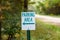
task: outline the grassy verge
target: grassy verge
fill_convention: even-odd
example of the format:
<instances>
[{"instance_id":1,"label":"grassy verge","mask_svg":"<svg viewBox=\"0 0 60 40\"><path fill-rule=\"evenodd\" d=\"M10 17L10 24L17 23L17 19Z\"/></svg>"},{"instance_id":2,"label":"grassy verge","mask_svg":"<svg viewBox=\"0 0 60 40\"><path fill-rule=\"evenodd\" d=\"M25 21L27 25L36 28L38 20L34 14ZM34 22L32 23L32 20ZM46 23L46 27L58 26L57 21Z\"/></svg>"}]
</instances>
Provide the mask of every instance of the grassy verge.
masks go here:
<instances>
[{"instance_id":1,"label":"grassy verge","mask_svg":"<svg viewBox=\"0 0 60 40\"><path fill-rule=\"evenodd\" d=\"M31 33L31 40L60 40L60 27L50 24L43 23L43 22L39 20L41 19L36 19L36 30L32 30ZM25 34L22 34L23 40L26 40L26 31L21 31ZM24 35L25 35L25 36L24 37Z\"/></svg>"},{"instance_id":2,"label":"grassy verge","mask_svg":"<svg viewBox=\"0 0 60 40\"><path fill-rule=\"evenodd\" d=\"M31 40L60 40L60 27L51 24L47 24L41 21L40 21L40 19L36 19L36 30L33 30L31 31ZM20 34L21 36L19 38L21 38L21 40L27 40L27 37L26 34L27 34L26 31L21 31L21 34ZM5 38L4 36L3 38ZM18 34L17 35L19 36ZM19 40L20 40L20 39Z\"/></svg>"},{"instance_id":3,"label":"grassy verge","mask_svg":"<svg viewBox=\"0 0 60 40\"><path fill-rule=\"evenodd\" d=\"M60 40L60 27L50 24L46 24L41 21L39 20L41 19L36 19L36 30L35 31L31 31L31 39L34 40Z\"/></svg>"},{"instance_id":4,"label":"grassy verge","mask_svg":"<svg viewBox=\"0 0 60 40\"><path fill-rule=\"evenodd\" d=\"M60 18L60 15L54 15L52 14L48 15L42 14L37 14L40 15L48 16Z\"/></svg>"}]
</instances>

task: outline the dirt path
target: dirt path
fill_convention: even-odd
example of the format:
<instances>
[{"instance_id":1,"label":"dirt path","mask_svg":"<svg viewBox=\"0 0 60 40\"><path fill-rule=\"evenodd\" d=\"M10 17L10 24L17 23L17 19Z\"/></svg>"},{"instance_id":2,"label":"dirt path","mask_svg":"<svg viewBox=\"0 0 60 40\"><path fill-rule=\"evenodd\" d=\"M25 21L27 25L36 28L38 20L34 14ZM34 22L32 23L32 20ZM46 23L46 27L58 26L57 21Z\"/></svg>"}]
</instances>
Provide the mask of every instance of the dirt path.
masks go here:
<instances>
[{"instance_id":1,"label":"dirt path","mask_svg":"<svg viewBox=\"0 0 60 40\"><path fill-rule=\"evenodd\" d=\"M53 24L58 25L60 26L60 18L48 16L40 15L35 15L36 18L38 18L44 22Z\"/></svg>"}]
</instances>

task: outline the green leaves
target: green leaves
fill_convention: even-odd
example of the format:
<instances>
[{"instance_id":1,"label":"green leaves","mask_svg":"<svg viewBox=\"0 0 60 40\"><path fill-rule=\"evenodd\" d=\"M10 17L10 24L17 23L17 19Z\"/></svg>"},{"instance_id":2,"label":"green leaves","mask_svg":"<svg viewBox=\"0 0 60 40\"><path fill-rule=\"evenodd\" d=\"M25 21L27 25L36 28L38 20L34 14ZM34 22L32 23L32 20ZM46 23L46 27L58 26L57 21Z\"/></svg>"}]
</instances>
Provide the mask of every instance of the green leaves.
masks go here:
<instances>
[{"instance_id":1,"label":"green leaves","mask_svg":"<svg viewBox=\"0 0 60 40\"><path fill-rule=\"evenodd\" d=\"M35 2L29 2L29 4L35 4Z\"/></svg>"},{"instance_id":2,"label":"green leaves","mask_svg":"<svg viewBox=\"0 0 60 40\"><path fill-rule=\"evenodd\" d=\"M3 14L5 19L2 20L2 33L5 34L9 34L7 35L12 34L20 33L21 27L21 13L23 6L23 1L25 0L18 0L20 1L16 0L17 1L13 0L2 0L2 4L0 5L4 6L2 7L6 9L2 9L2 14ZM7 8L7 4L9 4L10 9ZM7 9L8 9L8 10L7 11ZM17 25L17 23L18 23L18 24Z\"/></svg>"}]
</instances>

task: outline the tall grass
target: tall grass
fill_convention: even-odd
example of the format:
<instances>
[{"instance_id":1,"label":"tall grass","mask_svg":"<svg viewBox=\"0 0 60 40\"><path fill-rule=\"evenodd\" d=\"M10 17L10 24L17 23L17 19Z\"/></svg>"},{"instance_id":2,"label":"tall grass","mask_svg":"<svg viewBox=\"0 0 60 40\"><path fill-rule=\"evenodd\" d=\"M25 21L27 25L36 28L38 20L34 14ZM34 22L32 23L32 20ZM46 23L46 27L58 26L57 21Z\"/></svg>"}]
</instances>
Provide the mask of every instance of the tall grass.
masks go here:
<instances>
[{"instance_id":1,"label":"tall grass","mask_svg":"<svg viewBox=\"0 0 60 40\"><path fill-rule=\"evenodd\" d=\"M55 25L43 23L43 22L39 20L41 19L36 19L36 30L35 31L31 31L31 39L34 40L60 40L60 27L59 27Z\"/></svg>"},{"instance_id":2,"label":"tall grass","mask_svg":"<svg viewBox=\"0 0 60 40\"><path fill-rule=\"evenodd\" d=\"M60 27L59 26L53 25L52 24L47 24L41 21L40 21L40 19L36 19L36 30L32 30L30 32L31 35L30 36L31 36L31 40L60 40ZM16 35L18 38L17 40L27 40L27 35L26 34L27 34L27 31L23 31L23 30L21 30L21 34L20 34L20 37L18 37L19 35L18 34ZM20 39L19 39L20 38Z\"/></svg>"}]
</instances>

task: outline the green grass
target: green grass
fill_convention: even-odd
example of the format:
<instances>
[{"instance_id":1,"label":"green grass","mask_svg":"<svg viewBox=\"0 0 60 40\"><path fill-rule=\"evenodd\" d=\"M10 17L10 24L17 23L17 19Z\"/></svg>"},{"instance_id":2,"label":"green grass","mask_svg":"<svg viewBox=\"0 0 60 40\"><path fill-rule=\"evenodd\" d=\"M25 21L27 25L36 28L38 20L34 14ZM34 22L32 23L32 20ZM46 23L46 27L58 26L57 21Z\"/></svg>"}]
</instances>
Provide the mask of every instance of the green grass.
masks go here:
<instances>
[{"instance_id":1,"label":"green grass","mask_svg":"<svg viewBox=\"0 0 60 40\"><path fill-rule=\"evenodd\" d=\"M39 19L36 19L36 30L34 30L30 31L31 35L31 40L60 40L60 27L55 25L49 24L47 24L43 22ZM27 36L26 33L27 35L26 31L23 31L22 29L20 36L21 39L23 40L27 40Z\"/></svg>"},{"instance_id":2,"label":"green grass","mask_svg":"<svg viewBox=\"0 0 60 40\"><path fill-rule=\"evenodd\" d=\"M37 14L40 15L48 16L60 18L60 15L56 15L50 14L51 15L41 14Z\"/></svg>"},{"instance_id":3,"label":"green grass","mask_svg":"<svg viewBox=\"0 0 60 40\"><path fill-rule=\"evenodd\" d=\"M60 27L50 24L42 23L44 22L40 21L40 19L36 19L36 30L35 31L31 31L31 39L34 40L60 40Z\"/></svg>"},{"instance_id":4,"label":"green grass","mask_svg":"<svg viewBox=\"0 0 60 40\"><path fill-rule=\"evenodd\" d=\"M60 27L58 26L53 25L51 24L47 24L41 21L39 20L41 19L36 19L36 30L32 30L31 33L31 40L60 40ZM22 40L26 40L26 31L21 31L25 34L22 34L22 36L24 39Z\"/></svg>"}]
</instances>

